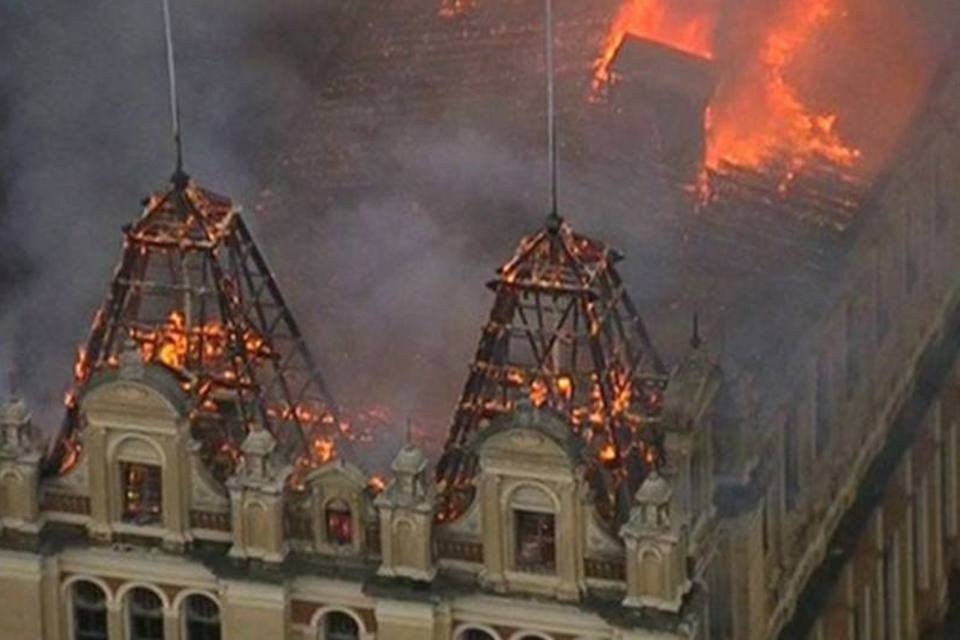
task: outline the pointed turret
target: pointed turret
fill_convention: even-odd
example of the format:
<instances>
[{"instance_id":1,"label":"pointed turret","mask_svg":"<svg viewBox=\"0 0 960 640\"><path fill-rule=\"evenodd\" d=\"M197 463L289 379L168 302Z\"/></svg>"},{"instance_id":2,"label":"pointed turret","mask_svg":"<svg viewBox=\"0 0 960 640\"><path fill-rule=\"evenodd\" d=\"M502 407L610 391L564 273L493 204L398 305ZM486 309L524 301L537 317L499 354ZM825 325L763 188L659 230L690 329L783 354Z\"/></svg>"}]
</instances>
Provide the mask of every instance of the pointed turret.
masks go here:
<instances>
[{"instance_id":1,"label":"pointed turret","mask_svg":"<svg viewBox=\"0 0 960 640\"><path fill-rule=\"evenodd\" d=\"M522 240L513 258L498 270L498 277L489 284L496 296L454 418L437 473L446 502L439 516L447 520L461 513L471 498L476 459L468 449L473 438L495 416L512 411L523 398L561 414L592 451L589 473L601 512L609 518L625 519L632 497L647 473L661 458L656 427L668 374L614 266L622 257L608 246L577 233L560 217L551 213L544 228Z\"/></svg>"},{"instance_id":2,"label":"pointed turret","mask_svg":"<svg viewBox=\"0 0 960 640\"><path fill-rule=\"evenodd\" d=\"M432 531L435 497L429 478L427 457L411 442L408 431L407 441L396 456L392 464L393 479L375 501L380 517L382 560L379 572L381 576L409 578L420 581L432 580L436 572L433 555Z\"/></svg>"},{"instance_id":3,"label":"pointed turret","mask_svg":"<svg viewBox=\"0 0 960 640\"><path fill-rule=\"evenodd\" d=\"M80 424L77 400L90 379L100 372L120 367L125 344L147 365L162 366L172 373L191 400L191 436L202 445L201 455L223 480L231 473L242 442L254 423L261 425L277 440L278 450L290 463L333 450L337 435L333 403L313 359L271 273L237 207L229 199L200 187L178 169L170 188L147 199L141 218L124 229L124 247L105 301L96 314L91 331L76 361L74 386L67 399L67 417L47 463L48 470L61 469ZM309 446L320 440L324 447Z\"/></svg>"}]
</instances>

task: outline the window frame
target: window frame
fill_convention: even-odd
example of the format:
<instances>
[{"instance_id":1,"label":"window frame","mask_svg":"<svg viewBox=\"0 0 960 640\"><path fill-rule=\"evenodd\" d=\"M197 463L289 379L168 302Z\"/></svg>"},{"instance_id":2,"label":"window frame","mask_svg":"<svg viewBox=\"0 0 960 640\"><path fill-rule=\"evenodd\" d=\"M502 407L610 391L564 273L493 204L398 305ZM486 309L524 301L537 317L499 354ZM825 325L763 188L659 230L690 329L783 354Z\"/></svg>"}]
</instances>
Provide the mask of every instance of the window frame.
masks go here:
<instances>
[{"instance_id":1,"label":"window frame","mask_svg":"<svg viewBox=\"0 0 960 640\"><path fill-rule=\"evenodd\" d=\"M162 465L134 460L121 459L117 462L120 482L119 519L123 524L138 526L161 526L164 520L163 500L164 496L163 486L164 474ZM130 509L132 502L130 495L130 473L141 468L146 475L137 488L141 490L145 488L150 492L150 505L156 504L156 511L146 518L142 518L142 511L138 514ZM140 503L145 502L142 496Z\"/></svg>"},{"instance_id":2,"label":"window frame","mask_svg":"<svg viewBox=\"0 0 960 640\"><path fill-rule=\"evenodd\" d=\"M513 541L512 549L513 557L513 570L519 573L534 575L557 575L558 569L558 558L556 542L557 538L557 514L551 511L532 509L526 506L520 508L511 504L512 517ZM523 541L521 537L521 528L523 520L528 519L538 519L538 525L544 520L549 519L551 535L549 542L553 554L541 553L541 560L550 555L549 563L530 563L521 561L521 546ZM543 570L538 569L543 566Z\"/></svg>"},{"instance_id":3,"label":"window frame","mask_svg":"<svg viewBox=\"0 0 960 640\"><path fill-rule=\"evenodd\" d=\"M124 595L124 624L126 640L163 640L165 636L166 626L164 599L152 589L141 585L130 588ZM159 621L159 633L148 636L137 635L135 618L138 614L144 621L153 622ZM143 608L138 612L135 608L140 606L134 601L138 594L146 594L155 599L158 606L154 609Z\"/></svg>"},{"instance_id":4,"label":"window frame","mask_svg":"<svg viewBox=\"0 0 960 640\"><path fill-rule=\"evenodd\" d=\"M216 625L216 633L212 636L214 640L222 640L223 636L222 616L221 613L222 609L220 603L213 597L207 593L193 592L184 597L179 607L179 613L181 621L181 633L184 640L210 640L207 635L202 635L195 637L191 630L191 624L196 623L210 625L215 624L211 619L203 620L192 619L190 606L192 601L202 599L213 605L216 611L215 623ZM208 630L200 633L208 633Z\"/></svg>"},{"instance_id":5,"label":"window frame","mask_svg":"<svg viewBox=\"0 0 960 640\"><path fill-rule=\"evenodd\" d=\"M81 578L68 585L70 609L70 636L72 640L109 640L109 610L107 593L104 587L88 579ZM78 605L78 587L88 585L96 589L101 599L99 608L90 607L82 607L86 610L101 615L103 620L102 631L81 632L78 628L79 618L78 612L82 609Z\"/></svg>"}]
</instances>

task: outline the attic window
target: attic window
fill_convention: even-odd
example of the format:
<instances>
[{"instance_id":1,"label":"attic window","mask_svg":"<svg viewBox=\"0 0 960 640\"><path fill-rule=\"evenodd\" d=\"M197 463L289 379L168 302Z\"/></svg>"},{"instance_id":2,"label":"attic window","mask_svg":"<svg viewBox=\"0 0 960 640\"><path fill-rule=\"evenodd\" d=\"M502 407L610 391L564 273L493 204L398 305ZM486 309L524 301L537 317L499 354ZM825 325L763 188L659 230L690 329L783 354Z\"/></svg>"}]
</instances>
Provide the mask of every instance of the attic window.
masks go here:
<instances>
[{"instance_id":1,"label":"attic window","mask_svg":"<svg viewBox=\"0 0 960 640\"><path fill-rule=\"evenodd\" d=\"M528 511L516 510L514 514L516 533L515 565L518 571L529 573L553 573L556 568L555 530L555 519L553 514Z\"/></svg>"},{"instance_id":2,"label":"attic window","mask_svg":"<svg viewBox=\"0 0 960 640\"><path fill-rule=\"evenodd\" d=\"M123 511L122 516L124 521L142 525L158 523L162 516L162 475L160 466L126 462L121 465L123 492Z\"/></svg>"},{"instance_id":3,"label":"attic window","mask_svg":"<svg viewBox=\"0 0 960 640\"><path fill-rule=\"evenodd\" d=\"M332 500L327 505L325 510L326 532L326 536L328 543L336 546L346 546L351 545L353 541L352 530L352 515L349 505L345 502L341 500Z\"/></svg>"}]
</instances>

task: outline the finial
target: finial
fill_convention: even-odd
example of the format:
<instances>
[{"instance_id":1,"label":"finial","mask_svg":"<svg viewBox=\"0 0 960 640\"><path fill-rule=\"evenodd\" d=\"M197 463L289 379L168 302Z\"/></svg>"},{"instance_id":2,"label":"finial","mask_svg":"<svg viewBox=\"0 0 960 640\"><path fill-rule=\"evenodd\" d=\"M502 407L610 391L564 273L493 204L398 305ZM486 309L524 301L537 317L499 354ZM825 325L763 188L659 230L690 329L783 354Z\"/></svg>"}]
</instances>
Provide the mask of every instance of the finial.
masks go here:
<instances>
[{"instance_id":1,"label":"finial","mask_svg":"<svg viewBox=\"0 0 960 640\"><path fill-rule=\"evenodd\" d=\"M176 79L170 8L168 0L163 0L163 6L166 52L169 82L172 129L174 139L176 158L176 165L171 180L177 190L182 190L187 186L189 179L183 168L183 159L179 109L176 86Z\"/></svg>"},{"instance_id":2,"label":"finial","mask_svg":"<svg viewBox=\"0 0 960 640\"><path fill-rule=\"evenodd\" d=\"M406 418L405 437L405 446L412 446L413 443L412 438L412 417L408 414Z\"/></svg>"},{"instance_id":3,"label":"finial","mask_svg":"<svg viewBox=\"0 0 960 640\"><path fill-rule=\"evenodd\" d=\"M703 342L700 335L699 320L699 315L696 311L693 316L693 323L692 334L690 342L691 347L695 350L697 350L702 346Z\"/></svg>"},{"instance_id":4,"label":"finial","mask_svg":"<svg viewBox=\"0 0 960 640\"><path fill-rule=\"evenodd\" d=\"M552 0L545 0L545 43L547 102L548 156L549 190L549 212L547 220L547 229L552 233L559 231L562 221L558 211L557 176L557 152L555 102L554 40L553 31L553 23Z\"/></svg>"}]
</instances>

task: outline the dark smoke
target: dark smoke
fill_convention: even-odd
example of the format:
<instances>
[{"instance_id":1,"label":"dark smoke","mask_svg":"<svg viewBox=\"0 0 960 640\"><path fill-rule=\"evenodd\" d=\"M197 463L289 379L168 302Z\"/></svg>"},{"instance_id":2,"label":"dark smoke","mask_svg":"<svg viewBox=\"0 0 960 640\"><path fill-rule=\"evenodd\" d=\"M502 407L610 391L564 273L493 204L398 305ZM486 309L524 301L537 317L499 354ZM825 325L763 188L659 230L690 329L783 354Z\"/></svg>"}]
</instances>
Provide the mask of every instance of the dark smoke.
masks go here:
<instances>
[{"instance_id":1,"label":"dark smoke","mask_svg":"<svg viewBox=\"0 0 960 640\"><path fill-rule=\"evenodd\" d=\"M405 0L387 3L286 0L247 2L173 0L188 171L204 185L240 200L337 397L350 406L387 405L398 424L408 413L439 431L455 402L491 299L482 284L543 216L542 95L536 76L540 44L538 4L500 16L493 0L479 4L485 30L493 34L517 21L531 25L529 40L508 57L460 69L456 52L435 60L429 55L450 43L427 32L410 37L412 16L432 15L438 2ZM55 423L74 354L103 295L120 248L120 226L139 214L137 202L162 184L173 169L159 2L15 0L0 4L0 352L0 372L13 374L48 432ZM579 22L613 14L619 2L587 3L571 0L559 3L564 22L558 32L564 89L561 93L561 201L575 225L626 250L625 277L642 310L649 310L654 339L682 345L688 321L676 313L680 233L671 221L681 203L631 154L629 140L616 153L600 156L570 132L602 132L583 123L593 116L586 103L589 68L603 34L603 20L597 20L596 43L575 41ZM473 71L497 83L486 90ZM956 13L944 0L941 18ZM336 96L352 95L347 109Z\"/></svg>"}]
</instances>

